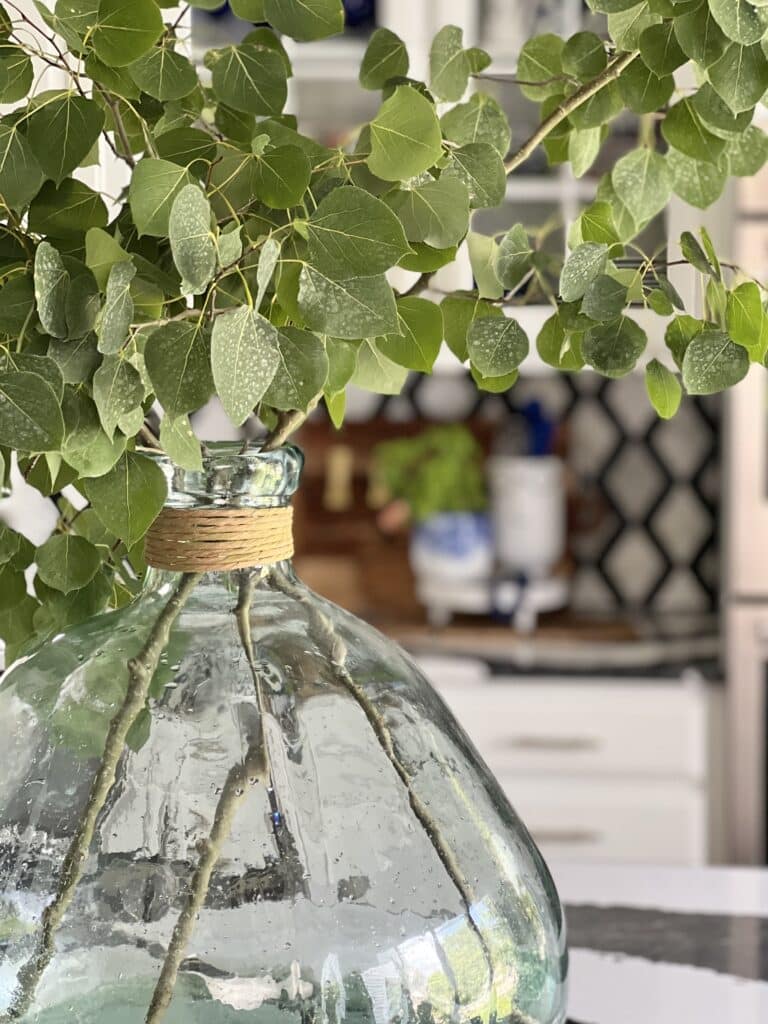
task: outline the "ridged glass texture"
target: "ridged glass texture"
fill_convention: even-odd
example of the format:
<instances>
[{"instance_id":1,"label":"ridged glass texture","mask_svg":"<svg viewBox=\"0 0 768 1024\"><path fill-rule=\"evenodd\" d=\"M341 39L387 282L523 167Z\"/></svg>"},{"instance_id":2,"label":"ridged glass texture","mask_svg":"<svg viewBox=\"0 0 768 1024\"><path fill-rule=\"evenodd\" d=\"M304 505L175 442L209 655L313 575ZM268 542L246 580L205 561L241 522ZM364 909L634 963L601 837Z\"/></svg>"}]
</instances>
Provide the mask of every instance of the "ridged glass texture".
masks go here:
<instances>
[{"instance_id":1,"label":"ridged glass texture","mask_svg":"<svg viewBox=\"0 0 768 1024\"><path fill-rule=\"evenodd\" d=\"M566 952L563 917L549 873L530 837L466 736L410 658L383 635L306 589L286 563L188 579L152 569L140 598L123 610L102 615L55 638L5 674L0 697L0 1021L44 1024L380 1024L463 1024L467 1022L559 1024L565 1019ZM278 505L288 501L298 481L302 457L291 447L267 455L215 445L202 474L186 473L164 463L171 505ZM136 692L147 672L151 680L147 700Z\"/></svg>"}]
</instances>

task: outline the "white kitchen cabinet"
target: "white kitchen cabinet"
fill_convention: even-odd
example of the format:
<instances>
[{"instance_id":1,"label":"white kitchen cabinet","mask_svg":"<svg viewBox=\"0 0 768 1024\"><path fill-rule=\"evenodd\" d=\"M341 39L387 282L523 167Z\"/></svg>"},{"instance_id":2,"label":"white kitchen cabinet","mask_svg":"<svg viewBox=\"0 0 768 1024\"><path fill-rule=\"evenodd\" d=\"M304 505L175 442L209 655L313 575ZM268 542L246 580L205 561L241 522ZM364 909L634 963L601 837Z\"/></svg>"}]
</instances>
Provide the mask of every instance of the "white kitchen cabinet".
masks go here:
<instances>
[{"instance_id":1,"label":"white kitchen cabinet","mask_svg":"<svg viewBox=\"0 0 768 1024\"><path fill-rule=\"evenodd\" d=\"M705 683L696 673L669 680L632 678L610 679L491 675L480 663L426 656L419 663L463 726L548 859L701 865L714 858L717 844L712 838L719 823L717 754L721 700L720 688Z\"/></svg>"}]
</instances>

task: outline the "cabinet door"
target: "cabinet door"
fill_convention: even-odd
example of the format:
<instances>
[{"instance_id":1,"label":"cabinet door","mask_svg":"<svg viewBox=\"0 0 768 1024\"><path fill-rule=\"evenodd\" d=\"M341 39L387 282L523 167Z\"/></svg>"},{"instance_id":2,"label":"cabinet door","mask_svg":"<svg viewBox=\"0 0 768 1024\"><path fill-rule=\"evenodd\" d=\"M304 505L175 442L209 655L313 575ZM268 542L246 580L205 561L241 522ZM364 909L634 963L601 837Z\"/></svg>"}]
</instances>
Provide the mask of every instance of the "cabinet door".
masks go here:
<instances>
[{"instance_id":1,"label":"cabinet door","mask_svg":"<svg viewBox=\"0 0 768 1024\"><path fill-rule=\"evenodd\" d=\"M501 776L499 781L508 798L522 818L545 857L554 861L622 862L698 865L707 861L707 803L705 791L694 784L640 781L555 779L524 779Z\"/></svg>"}]
</instances>

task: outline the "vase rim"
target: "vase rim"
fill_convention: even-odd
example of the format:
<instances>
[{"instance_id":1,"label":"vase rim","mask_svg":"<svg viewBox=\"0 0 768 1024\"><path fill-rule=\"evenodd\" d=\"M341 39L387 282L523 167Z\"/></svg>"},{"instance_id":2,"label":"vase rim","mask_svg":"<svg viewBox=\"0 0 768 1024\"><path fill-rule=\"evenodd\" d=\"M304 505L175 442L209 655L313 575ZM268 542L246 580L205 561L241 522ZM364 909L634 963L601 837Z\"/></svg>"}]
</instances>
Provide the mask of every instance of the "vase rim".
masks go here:
<instances>
[{"instance_id":1,"label":"vase rim","mask_svg":"<svg viewBox=\"0 0 768 1024\"><path fill-rule=\"evenodd\" d=\"M216 441L205 443L201 469L180 468L165 452L147 452L163 472L167 486L166 508L199 508L213 506L239 508L265 508L287 506L298 487L304 460L302 451L293 444L286 444L274 449L264 450L260 442L249 443L245 448L242 441Z\"/></svg>"}]
</instances>

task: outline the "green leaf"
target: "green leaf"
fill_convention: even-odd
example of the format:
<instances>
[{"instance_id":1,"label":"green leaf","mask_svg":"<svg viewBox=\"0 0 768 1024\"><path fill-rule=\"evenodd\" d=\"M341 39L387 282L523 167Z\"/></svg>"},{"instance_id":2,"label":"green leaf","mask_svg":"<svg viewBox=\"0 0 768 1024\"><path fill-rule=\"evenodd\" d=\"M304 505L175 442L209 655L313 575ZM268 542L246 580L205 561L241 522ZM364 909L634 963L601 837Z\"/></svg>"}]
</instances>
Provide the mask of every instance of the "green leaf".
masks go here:
<instances>
[{"instance_id":1,"label":"green leaf","mask_svg":"<svg viewBox=\"0 0 768 1024\"><path fill-rule=\"evenodd\" d=\"M650 402L659 416L664 419L669 419L675 416L680 406L682 395L682 389L676 375L655 358L647 364L645 374L645 385Z\"/></svg>"},{"instance_id":2,"label":"green leaf","mask_svg":"<svg viewBox=\"0 0 768 1024\"><path fill-rule=\"evenodd\" d=\"M254 172L254 181L258 198L269 206L275 209L287 209L300 203L309 185L311 177L311 168L308 158L298 147L288 145L270 150L257 160Z\"/></svg>"},{"instance_id":3,"label":"green leaf","mask_svg":"<svg viewBox=\"0 0 768 1024\"><path fill-rule=\"evenodd\" d=\"M675 87L674 78L670 75L659 77L639 59L635 59L625 70L618 80L618 87L622 98L629 109L635 113L642 114L655 112L665 107L672 95Z\"/></svg>"},{"instance_id":4,"label":"green leaf","mask_svg":"<svg viewBox=\"0 0 768 1024\"><path fill-rule=\"evenodd\" d=\"M28 121L27 140L44 174L58 185L81 164L99 137L104 124L104 113L97 103L75 94L66 93L50 99L33 111Z\"/></svg>"},{"instance_id":5,"label":"green leaf","mask_svg":"<svg viewBox=\"0 0 768 1024\"><path fill-rule=\"evenodd\" d=\"M590 242L581 244L568 255L562 270L560 280L560 294L564 301L569 302L574 301L582 297L591 283L604 271L608 257L608 246L603 243L594 243Z\"/></svg>"},{"instance_id":6,"label":"green leaf","mask_svg":"<svg viewBox=\"0 0 768 1024\"><path fill-rule=\"evenodd\" d=\"M59 534L51 537L37 549L36 555L37 571L40 578L45 584L60 592L67 593L84 587L96 574L101 564L101 556L96 547L81 537L69 534Z\"/></svg>"},{"instance_id":7,"label":"green leaf","mask_svg":"<svg viewBox=\"0 0 768 1024\"><path fill-rule=\"evenodd\" d=\"M581 234L583 241L606 243L611 245L619 241L619 236L614 221L612 208L610 203L602 200L596 200L582 212L579 221Z\"/></svg>"},{"instance_id":8,"label":"green leaf","mask_svg":"<svg viewBox=\"0 0 768 1024\"><path fill-rule=\"evenodd\" d=\"M298 306L308 328L343 339L355 339L396 332L398 328L397 314L393 292L384 275L355 277L344 280L333 280L314 266L304 265L299 276Z\"/></svg>"},{"instance_id":9,"label":"green leaf","mask_svg":"<svg viewBox=\"0 0 768 1024\"><path fill-rule=\"evenodd\" d=\"M517 382L519 378L519 371L515 370L508 374L498 377L483 377L474 366L469 369L471 369L471 375L474 382L478 389L490 393L504 393L511 389Z\"/></svg>"},{"instance_id":10,"label":"green leaf","mask_svg":"<svg viewBox=\"0 0 768 1024\"><path fill-rule=\"evenodd\" d=\"M26 138L22 135L17 125L3 118L0 122L0 196L5 204L13 210L17 210L28 204L42 186L44 179L42 170Z\"/></svg>"},{"instance_id":11,"label":"green leaf","mask_svg":"<svg viewBox=\"0 0 768 1024\"><path fill-rule=\"evenodd\" d=\"M152 47L163 31L163 20L156 3L152 0L100 0L98 7L98 18L94 20L92 43L97 56L108 66L123 67L133 63Z\"/></svg>"},{"instance_id":12,"label":"green leaf","mask_svg":"<svg viewBox=\"0 0 768 1024\"><path fill-rule=\"evenodd\" d=\"M698 242L690 232L687 231L682 233L680 240L680 245L683 256L691 265L701 273L709 275L716 279L719 275L708 259L706 255Z\"/></svg>"},{"instance_id":13,"label":"green leaf","mask_svg":"<svg viewBox=\"0 0 768 1024\"><path fill-rule=\"evenodd\" d=\"M29 230L35 233L60 238L73 238L81 235L91 228L104 228L107 223L107 210L100 194L78 180L68 177L58 186L52 181L46 182L30 205L28 219Z\"/></svg>"},{"instance_id":14,"label":"green leaf","mask_svg":"<svg viewBox=\"0 0 768 1024\"><path fill-rule=\"evenodd\" d=\"M620 378L632 371L639 357L645 349L647 342L647 335L637 324L625 315L615 321L590 328L584 335L581 347L582 355L586 362L602 375L611 378Z\"/></svg>"},{"instance_id":15,"label":"green leaf","mask_svg":"<svg viewBox=\"0 0 768 1024\"><path fill-rule=\"evenodd\" d=\"M85 240L86 258L86 265L91 271L99 287L103 291L106 287L110 272L115 263L130 260L130 256L109 233L99 228L92 228L87 231Z\"/></svg>"},{"instance_id":16,"label":"green leaf","mask_svg":"<svg viewBox=\"0 0 768 1024\"><path fill-rule=\"evenodd\" d=\"M205 292L215 273L217 262L217 252L211 227L211 206L201 188L195 184L187 184L177 194L172 205L169 220L169 237L174 263L182 278L181 293L197 295Z\"/></svg>"},{"instance_id":17,"label":"green leaf","mask_svg":"<svg viewBox=\"0 0 768 1024\"><path fill-rule=\"evenodd\" d=\"M26 586L24 574L20 571L14 569L9 565L5 565L0 570L0 612L5 613L24 600L26 592Z\"/></svg>"},{"instance_id":18,"label":"green leaf","mask_svg":"<svg viewBox=\"0 0 768 1024\"><path fill-rule=\"evenodd\" d=\"M381 273L396 265L410 249L400 221L385 203L358 187L345 186L333 190L318 205L306 225L310 262L331 276L338 277L368 276Z\"/></svg>"},{"instance_id":19,"label":"green leaf","mask_svg":"<svg viewBox=\"0 0 768 1024\"><path fill-rule=\"evenodd\" d=\"M761 291L755 282L744 282L727 295L726 320L729 337L736 343L747 349L754 361L762 361L763 339L765 329L766 315L763 308Z\"/></svg>"},{"instance_id":20,"label":"green leaf","mask_svg":"<svg viewBox=\"0 0 768 1024\"><path fill-rule=\"evenodd\" d=\"M701 209L707 208L721 195L728 177L728 164L724 159L716 163L704 163L694 160L673 148L667 155L667 164L671 175L673 191L691 205Z\"/></svg>"},{"instance_id":21,"label":"green leaf","mask_svg":"<svg viewBox=\"0 0 768 1024\"><path fill-rule=\"evenodd\" d=\"M517 65L516 76L521 83L520 88L524 96L531 100L540 102L551 96L556 96L563 92L564 80L562 57L564 48L564 41L558 36L548 33L533 37L524 44L520 52Z\"/></svg>"},{"instance_id":22,"label":"green leaf","mask_svg":"<svg viewBox=\"0 0 768 1024\"><path fill-rule=\"evenodd\" d=\"M582 129L574 129L570 132L568 147L568 158L571 164L573 173L576 178L582 177L590 168L599 154L602 140L602 127Z\"/></svg>"},{"instance_id":23,"label":"green leaf","mask_svg":"<svg viewBox=\"0 0 768 1024\"><path fill-rule=\"evenodd\" d=\"M112 354L118 352L127 340L129 328L134 316L134 304L131 294L131 285L137 270L131 262L119 262L114 264L110 272L106 289L106 302L99 318L98 331L98 350L104 354Z\"/></svg>"},{"instance_id":24,"label":"green leaf","mask_svg":"<svg viewBox=\"0 0 768 1024\"><path fill-rule=\"evenodd\" d=\"M185 56L173 50L171 46L163 45L152 49L128 66L128 73L141 90L158 100L166 102L180 99L188 95L198 86L198 78L195 68Z\"/></svg>"},{"instance_id":25,"label":"green leaf","mask_svg":"<svg viewBox=\"0 0 768 1024\"><path fill-rule=\"evenodd\" d=\"M682 65L686 63L688 58L680 46L674 31L674 21L670 20L659 24L650 26L641 33L639 39L639 47L642 60L648 68L658 76L669 75Z\"/></svg>"},{"instance_id":26,"label":"green leaf","mask_svg":"<svg viewBox=\"0 0 768 1024\"><path fill-rule=\"evenodd\" d=\"M654 14L645 0L641 1L630 8L611 13L608 17L608 30L610 35L618 48L629 51L638 48L640 37L646 28L661 21L660 16Z\"/></svg>"},{"instance_id":27,"label":"green leaf","mask_svg":"<svg viewBox=\"0 0 768 1024\"><path fill-rule=\"evenodd\" d=\"M0 102L4 104L12 104L27 96L32 85L34 75L32 62L28 54L19 46L4 44L0 46Z\"/></svg>"},{"instance_id":28,"label":"green leaf","mask_svg":"<svg viewBox=\"0 0 768 1024\"><path fill-rule=\"evenodd\" d=\"M266 20L266 16L264 8L264 0L230 0L230 9L235 16L249 22L258 22ZM204 0L204 2L211 3L211 9L215 11L218 5L214 3L214 0Z\"/></svg>"},{"instance_id":29,"label":"green leaf","mask_svg":"<svg viewBox=\"0 0 768 1024\"><path fill-rule=\"evenodd\" d=\"M475 232L470 232L467 237L467 244L473 276L479 297L485 299L501 299L504 290L495 270L498 257L498 246L494 238Z\"/></svg>"},{"instance_id":30,"label":"green leaf","mask_svg":"<svg viewBox=\"0 0 768 1024\"><path fill-rule=\"evenodd\" d=\"M443 316L445 340L451 350L460 362L465 362L468 357L467 344L467 335L471 324L477 319L488 317L502 317L503 313L499 307L477 297L459 294L445 296L440 305Z\"/></svg>"},{"instance_id":31,"label":"green leaf","mask_svg":"<svg viewBox=\"0 0 768 1024\"><path fill-rule=\"evenodd\" d=\"M662 122L661 129L663 137L670 146L695 160L716 163L725 146L725 141L709 132L699 115L691 99L685 98L670 108Z\"/></svg>"},{"instance_id":32,"label":"green leaf","mask_svg":"<svg viewBox=\"0 0 768 1024\"><path fill-rule=\"evenodd\" d=\"M689 58L697 62L701 67L708 68L723 54L728 45L728 39L718 25L707 2L704 2L674 18L675 33L682 49Z\"/></svg>"},{"instance_id":33,"label":"green leaf","mask_svg":"<svg viewBox=\"0 0 768 1024\"><path fill-rule=\"evenodd\" d=\"M591 319L597 321L615 320L622 312L628 300L627 287L619 281L605 274L600 274L586 289L582 302L582 312Z\"/></svg>"},{"instance_id":34,"label":"green leaf","mask_svg":"<svg viewBox=\"0 0 768 1024\"><path fill-rule=\"evenodd\" d=\"M607 63L607 55L604 42L595 33L588 31L581 31L571 36L567 41L561 53L562 70L568 75L573 76L585 82L591 80L603 71Z\"/></svg>"},{"instance_id":35,"label":"green leaf","mask_svg":"<svg viewBox=\"0 0 768 1024\"><path fill-rule=\"evenodd\" d=\"M506 317L476 319L471 323L467 335L467 345L470 361L483 377L495 378L507 375L518 368L528 354L529 346L527 336L516 320Z\"/></svg>"},{"instance_id":36,"label":"green leaf","mask_svg":"<svg viewBox=\"0 0 768 1024\"><path fill-rule=\"evenodd\" d=\"M452 150L449 164L442 173L441 180L447 177L457 177L468 189L470 207L474 208L495 207L503 201L506 193L506 175L503 162L497 150L488 143L471 143Z\"/></svg>"},{"instance_id":37,"label":"green leaf","mask_svg":"<svg viewBox=\"0 0 768 1024\"><path fill-rule=\"evenodd\" d=\"M271 281L280 256L281 245L278 240L271 236L263 242L259 253L256 276L258 289L255 301L255 309L259 309L267 289Z\"/></svg>"},{"instance_id":38,"label":"green leaf","mask_svg":"<svg viewBox=\"0 0 768 1024\"><path fill-rule=\"evenodd\" d=\"M194 127L183 126L163 132L156 140L156 148L158 156L163 159L188 168L194 176L204 177L216 158L216 145L210 134Z\"/></svg>"},{"instance_id":39,"label":"green leaf","mask_svg":"<svg viewBox=\"0 0 768 1024\"><path fill-rule=\"evenodd\" d=\"M727 37L735 42L747 45L758 43L766 32L766 22L753 5L745 0L708 0L710 10L714 19Z\"/></svg>"},{"instance_id":40,"label":"green leaf","mask_svg":"<svg viewBox=\"0 0 768 1024\"><path fill-rule=\"evenodd\" d=\"M193 471L202 471L203 467L201 446L191 427L189 419L185 414L173 419L166 415L161 422L159 439L162 446L175 465Z\"/></svg>"},{"instance_id":41,"label":"green leaf","mask_svg":"<svg viewBox=\"0 0 768 1024\"><path fill-rule=\"evenodd\" d=\"M358 347L356 343L328 337L326 341L326 351L329 363L325 391L326 395L332 395L342 392L353 376L357 365Z\"/></svg>"},{"instance_id":42,"label":"green leaf","mask_svg":"<svg viewBox=\"0 0 768 1024\"><path fill-rule=\"evenodd\" d=\"M62 374L56 363L47 356L31 354L26 352L17 352L5 350L0 350L0 368L3 372L13 370L35 373L40 376L49 384L60 402L63 394L64 386Z\"/></svg>"},{"instance_id":43,"label":"green leaf","mask_svg":"<svg viewBox=\"0 0 768 1024\"><path fill-rule=\"evenodd\" d=\"M377 348L390 360L408 369L426 373L430 373L442 344L444 327L442 310L434 303L420 297L402 297L397 302L397 308L400 331L377 339Z\"/></svg>"},{"instance_id":44,"label":"green leaf","mask_svg":"<svg viewBox=\"0 0 768 1024\"><path fill-rule=\"evenodd\" d=\"M463 31L455 25L445 25L435 36L430 51L430 90L434 96L444 101L455 102L461 98L467 88L470 70L468 58L463 46Z\"/></svg>"},{"instance_id":45,"label":"green leaf","mask_svg":"<svg viewBox=\"0 0 768 1024\"><path fill-rule=\"evenodd\" d=\"M439 122L434 106L415 90L407 86L398 86L392 95L382 105L377 115L370 123L371 152L366 161L372 173L386 181L402 181L420 174L438 161L442 152L442 139Z\"/></svg>"},{"instance_id":46,"label":"green leaf","mask_svg":"<svg viewBox=\"0 0 768 1024\"><path fill-rule=\"evenodd\" d=\"M486 143L494 147L501 157L505 156L509 148L511 135L508 120L503 110L495 99L485 93L474 93L466 103L456 105L441 117L441 126L446 139L459 145L467 145L473 143Z\"/></svg>"},{"instance_id":47,"label":"green leaf","mask_svg":"<svg viewBox=\"0 0 768 1024\"><path fill-rule=\"evenodd\" d=\"M768 159L768 135L761 129L756 126L749 126L740 136L730 141L726 152L730 173L735 176L749 177L758 173L762 168Z\"/></svg>"},{"instance_id":48,"label":"green leaf","mask_svg":"<svg viewBox=\"0 0 768 1024\"><path fill-rule=\"evenodd\" d=\"M230 266L240 260L243 254L243 245L241 228L240 224L232 223L220 232L216 240L217 262L222 269Z\"/></svg>"},{"instance_id":49,"label":"green leaf","mask_svg":"<svg viewBox=\"0 0 768 1024\"><path fill-rule=\"evenodd\" d=\"M10 278L0 289L0 332L11 335L19 335L28 321L35 305L34 286L31 276L24 275Z\"/></svg>"},{"instance_id":50,"label":"green leaf","mask_svg":"<svg viewBox=\"0 0 768 1024\"><path fill-rule=\"evenodd\" d=\"M53 339L49 343L48 354L56 363L60 370L65 383L74 384L87 383L100 363L102 358L97 349L96 337L90 334L80 339L72 341L68 340L64 341Z\"/></svg>"},{"instance_id":51,"label":"green leaf","mask_svg":"<svg viewBox=\"0 0 768 1024\"><path fill-rule=\"evenodd\" d=\"M39 374L22 371L10 371L0 375L0 443L14 449L26 452L42 452L59 450L64 432L64 423L58 399L52 387Z\"/></svg>"},{"instance_id":52,"label":"green leaf","mask_svg":"<svg viewBox=\"0 0 768 1024\"><path fill-rule=\"evenodd\" d=\"M134 223L140 236L149 235L166 238L168 234L171 208L177 195L185 185L191 183L190 175L186 169L168 161L152 158L144 158L137 165L133 172L129 190L129 202Z\"/></svg>"},{"instance_id":53,"label":"green leaf","mask_svg":"<svg viewBox=\"0 0 768 1024\"><path fill-rule=\"evenodd\" d=\"M532 264L533 251L527 233L521 224L515 224L507 232L502 239L497 250L495 267L496 275L503 286L505 290L512 290L518 285L528 272Z\"/></svg>"},{"instance_id":54,"label":"green leaf","mask_svg":"<svg viewBox=\"0 0 768 1024\"><path fill-rule=\"evenodd\" d=\"M736 137L742 137L744 132L748 130L755 111L751 109L736 114L728 107L709 83L705 82L693 96L691 101L698 115L712 133L726 139L732 140Z\"/></svg>"},{"instance_id":55,"label":"green leaf","mask_svg":"<svg viewBox=\"0 0 768 1024\"><path fill-rule=\"evenodd\" d=\"M66 308L66 301L69 284L69 275L57 250L46 241L40 243L35 253L34 274L34 285L39 319L44 330L55 337L62 338L67 337Z\"/></svg>"},{"instance_id":56,"label":"green leaf","mask_svg":"<svg viewBox=\"0 0 768 1024\"><path fill-rule=\"evenodd\" d=\"M395 363L382 353L375 342L370 339L366 339L362 342L357 354L357 365L351 381L357 387L380 394L399 394L403 387L408 376L408 370Z\"/></svg>"},{"instance_id":57,"label":"green leaf","mask_svg":"<svg viewBox=\"0 0 768 1024\"><path fill-rule=\"evenodd\" d=\"M218 395L229 418L236 425L242 424L254 410L274 378L279 363L277 330L272 324L245 305L233 311L217 316L212 332L211 355L212 374Z\"/></svg>"},{"instance_id":58,"label":"green leaf","mask_svg":"<svg viewBox=\"0 0 768 1024\"><path fill-rule=\"evenodd\" d=\"M110 472L98 478L87 481L85 488L87 496L102 523L129 547L133 547L143 536L162 508L166 495L166 482L162 471L157 464L150 459L132 452L126 452Z\"/></svg>"},{"instance_id":59,"label":"green leaf","mask_svg":"<svg viewBox=\"0 0 768 1024\"><path fill-rule=\"evenodd\" d=\"M359 76L360 83L363 88L371 90L381 89L391 79L406 76L409 68L409 60L406 47L402 39L387 28L377 28L371 36L362 61Z\"/></svg>"},{"instance_id":60,"label":"green leaf","mask_svg":"<svg viewBox=\"0 0 768 1024\"><path fill-rule=\"evenodd\" d=\"M237 46L230 46L214 52L216 59L213 65L211 81L214 93L219 100L235 110L258 115L280 114L287 99L287 73L282 57L274 50L251 43L247 43Z\"/></svg>"},{"instance_id":61,"label":"green leaf","mask_svg":"<svg viewBox=\"0 0 768 1024\"><path fill-rule=\"evenodd\" d=\"M632 217L641 224L649 220L666 206L671 193L671 178L664 157L649 149L641 148L632 151L617 162L612 173L612 183Z\"/></svg>"},{"instance_id":62,"label":"green leaf","mask_svg":"<svg viewBox=\"0 0 768 1024\"><path fill-rule=\"evenodd\" d=\"M109 438L113 437L116 428L122 424L132 424L144 397L144 388L139 371L126 359L116 355L108 355L94 374L93 383L93 396L103 428ZM124 431L132 433L136 431Z\"/></svg>"},{"instance_id":63,"label":"green leaf","mask_svg":"<svg viewBox=\"0 0 768 1024\"><path fill-rule=\"evenodd\" d=\"M705 329L692 338L685 351L682 369L684 386L689 394L700 395L716 393L734 385L745 377L749 368L749 356L743 347L734 343L723 330Z\"/></svg>"},{"instance_id":64,"label":"green leaf","mask_svg":"<svg viewBox=\"0 0 768 1024\"><path fill-rule=\"evenodd\" d=\"M264 8L266 19L275 29L299 41L309 41L324 38L342 32L344 24L344 14L341 0L264 0Z\"/></svg>"},{"instance_id":65,"label":"green leaf","mask_svg":"<svg viewBox=\"0 0 768 1024\"><path fill-rule=\"evenodd\" d=\"M584 362L581 352L581 333L566 332L559 313L554 313L544 324L536 340L537 352L545 363L556 369L568 372L577 371L583 368Z\"/></svg>"},{"instance_id":66,"label":"green leaf","mask_svg":"<svg viewBox=\"0 0 768 1024\"><path fill-rule=\"evenodd\" d=\"M111 470L126 449L126 438L118 433L113 440L103 431L96 406L86 394L79 390L67 388L64 395L63 409L65 420L65 436L62 448L62 455L66 462L83 478L98 477Z\"/></svg>"},{"instance_id":67,"label":"green leaf","mask_svg":"<svg viewBox=\"0 0 768 1024\"><path fill-rule=\"evenodd\" d=\"M435 248L443 248L458 244L466 234L469 223L469 195L466 187L458 178L444 175L438 180L428 180L422 184L393 193L388 200L402 224L408 241L425 243Z\"/></svg>"},{"instance_id":68,"label":"green leaf","mask_svg":"<svg viewBox=\"0 0 768 1024\"><path fill-rule=\"evenodd\" d=\"M768 87L768 61L760 45L744 46L737 43L731 43L720 58L708 68L710 81L715 90L732 111L736 113L751 109L760 99Z\"/></svg>"},{"instance_id":69,"label":"green leaf","mask_svg":"<svg viewBox=\"0 0 768 1024\"><path fill-rule=\"evenodd\" d=\"M206 332L198 322L177 321L160 326L151 333L147 339L144 355L147 369L156 397L170 418L175 419L204 405L215 391L210 364L210 344Z\"/></svg>"},{"instance_id":70,"label":"green leaf","mask_svg":"<svg viewBox=\"0 0 768 1024\"><path fill-rule=\"evenodd\" d=\"M313 400L323 391L328 375L329 363L324 344L318 336L308 331L285 326L278 332L278 346L279 360L276 373L263 399L265 405L281 410L307 410Z\"/></svg>"}]
</instances>

